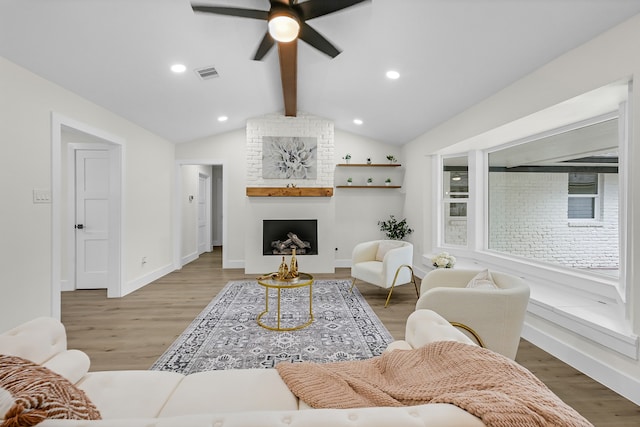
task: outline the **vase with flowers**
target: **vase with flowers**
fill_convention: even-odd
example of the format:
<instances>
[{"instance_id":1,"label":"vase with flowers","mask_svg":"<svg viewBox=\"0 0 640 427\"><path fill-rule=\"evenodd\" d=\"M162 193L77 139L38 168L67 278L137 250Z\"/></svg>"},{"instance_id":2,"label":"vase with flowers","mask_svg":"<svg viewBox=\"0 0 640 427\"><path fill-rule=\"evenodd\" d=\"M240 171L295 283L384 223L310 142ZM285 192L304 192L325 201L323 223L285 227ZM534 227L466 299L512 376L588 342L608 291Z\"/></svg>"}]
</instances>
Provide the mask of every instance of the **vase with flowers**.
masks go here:
<instances>
[{"instance_id":1,"label":"vase with flowers","mask_svg":"<svg viewBox=\"0 0 640 427\"><path fill-rule=\"evenodd\" d=\"M453 255L451 255L447 252L441 252L431 259L433 266L437 268L451 268L455 265L456 259Z\"/></svg>"}]
</instances>

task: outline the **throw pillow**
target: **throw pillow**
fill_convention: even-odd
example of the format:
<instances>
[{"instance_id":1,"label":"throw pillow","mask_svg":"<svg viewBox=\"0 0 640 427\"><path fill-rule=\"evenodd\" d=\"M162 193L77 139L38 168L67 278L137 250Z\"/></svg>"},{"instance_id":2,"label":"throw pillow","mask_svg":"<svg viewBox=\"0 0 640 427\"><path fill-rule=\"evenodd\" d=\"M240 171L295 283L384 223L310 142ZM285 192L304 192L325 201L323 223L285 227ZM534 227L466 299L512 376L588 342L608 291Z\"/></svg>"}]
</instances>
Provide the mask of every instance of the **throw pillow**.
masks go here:
<instances>
[{"instance_id":1,"label":"throw pillow","mask_svg":"<svg viewBox=\"0 0 640 427\"><path fill-rule=\"evenodd\" d=\"M375 257L376 261L383 261L385 254L391 250L402 246L402 243L397 241L381 241L378 246L377 252Z\"/></svg>"},{"instance_id":2,"label":"throw pillow","mask_svg":"<svg viewBox=\"0 0 640 427\"><path fill-rule=\"evenodd\" d=\"M498 287L495 283L488 269L485 269L472 278L470 282L466 286L467 288L494 289L498 289Z\"/></svg>"},{"instance_id":3,"label":"throw pillow","mask_svg":"<svg viewBox=\"0 0 640 427\"><path fill-rule=\"evenodd\" d=\"M2 420L0 418L0 427L28 427L33 426L47 419L61 419L96 420L101 419L99 411L82 390L78 389L71 382L47 368L25 359L14 356L0 355L0 405Z\"/></svg>"}]
</instances>

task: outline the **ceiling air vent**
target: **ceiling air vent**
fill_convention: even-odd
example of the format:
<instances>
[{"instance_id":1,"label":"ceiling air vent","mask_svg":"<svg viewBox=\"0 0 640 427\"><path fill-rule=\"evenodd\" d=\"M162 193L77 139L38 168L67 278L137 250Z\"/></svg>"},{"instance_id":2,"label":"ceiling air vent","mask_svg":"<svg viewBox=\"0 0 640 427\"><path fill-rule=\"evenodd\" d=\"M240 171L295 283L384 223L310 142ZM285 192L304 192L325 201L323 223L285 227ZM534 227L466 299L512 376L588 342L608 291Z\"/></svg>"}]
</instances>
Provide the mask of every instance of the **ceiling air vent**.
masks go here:
<instances>
[{"instance_id":1,"label":"ceiling air vent","mask_svg":"<svg viewBox=\"0 0 640 427\"><path fill-rule=\"evenodd\" d=\"M214 78L219 77L219 75L216 69L212 66L211 67L207 67L198 69L195 70L198 75L199 75L201 79L206 80Z\"/></svg>"}]
</instances>

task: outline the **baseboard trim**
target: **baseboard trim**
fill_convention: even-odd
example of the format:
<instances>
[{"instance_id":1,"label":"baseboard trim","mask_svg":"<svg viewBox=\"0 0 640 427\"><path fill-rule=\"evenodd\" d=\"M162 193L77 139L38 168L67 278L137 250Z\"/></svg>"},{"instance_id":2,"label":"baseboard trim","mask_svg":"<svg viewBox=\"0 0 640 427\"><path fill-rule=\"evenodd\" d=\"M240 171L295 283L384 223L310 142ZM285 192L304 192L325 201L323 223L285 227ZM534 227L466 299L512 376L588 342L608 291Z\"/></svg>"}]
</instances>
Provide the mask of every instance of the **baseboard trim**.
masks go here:
<instances>
[{"instance_id":1,"label":"baseboard trim","mask_svg":"<svg viewBox=\"0 0 640 427\"><path fill-rule=\"evenodd\" d=\"M61 280L60 284L61 290L62 292L67 291L73 291L75 290L75 286L71 280Z\"/></svg>"},{"instance_id":2,"label":"baseboard trim","mask_svg":"<svg viewBox=\"0 0 640 427\"><path fill-rule=\"evenodd\" d=\"M198 259L199 255L197 252L192 252L192 253L187 255L181 259L181 265L183 266L197 259Z\"/></svg>"},{"instance_id":3,"label":"baseboard trim","mask_svg":"<svg viewBox=\"0 0 640 427\"><path fill-rule=\"evenodd\" d=\"M166 266L149 273L129 282L127 282L123 288L120 296L122 297L127 295L153 282L174 271L173 264L167 264Z\"/></svg>"},{"instance_id":4,"label":"baseboard trim","mask_svg":"<svg viewBox=\"0 0 640 427\"><path fill-rule=\"evenodd\" d=\"M224 263L223 265L223 269L230 268L236 268L241 269L245 268L245 264L244 260L228 260L225 265Z\"/></svg>"},{"instance_id":5,"label":"baseboard trim","mask_svg":"<svg viewBox=\"0 0 640 427\"><path fill-rule=\"evenodd\" d=\"M609 365L603 363L578 350L532 326L525 323L522 333L522 337L533 344L566 363L610 389L636 404L640 406L640 380L628 376Z\"/></svg>"}]
</instances>

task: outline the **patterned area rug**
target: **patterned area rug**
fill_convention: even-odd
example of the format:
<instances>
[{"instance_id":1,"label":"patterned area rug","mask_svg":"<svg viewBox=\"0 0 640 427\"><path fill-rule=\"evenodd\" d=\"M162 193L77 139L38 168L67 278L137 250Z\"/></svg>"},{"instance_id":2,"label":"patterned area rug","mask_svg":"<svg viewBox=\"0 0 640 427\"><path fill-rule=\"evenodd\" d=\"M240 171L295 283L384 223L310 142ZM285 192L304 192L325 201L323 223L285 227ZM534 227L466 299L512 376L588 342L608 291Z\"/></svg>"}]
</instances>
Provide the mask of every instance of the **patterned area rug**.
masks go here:
<instances>
[{"instance_id":1,"label":"patterned area rug","mask_svg":"<svg viewBox=\"0 0 640 427\"><path fill-rule=\"evenodd\" d=\"M356 288L350 291L351 280L316 280L313 286L313 304L314 320L311 325L301 330L281 332L268 330L256 324L256 318L265 308L265 289L255 281L231 281L222 290L168 349L152 366L152 370L172 371L186 374L211 370L254 368L274 368L278 363L307 361L324 362L365 359L380 355L393 338ZM303 323L308 319L309 301L309 288L283 289L281 298L283 322ZM267 324L274 324L276 303L276 290L270 290L270 312L261 319Z\"/></svg>"}]
</instances>

